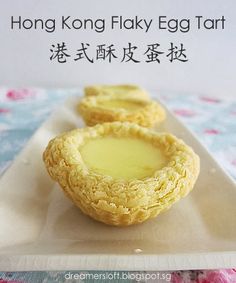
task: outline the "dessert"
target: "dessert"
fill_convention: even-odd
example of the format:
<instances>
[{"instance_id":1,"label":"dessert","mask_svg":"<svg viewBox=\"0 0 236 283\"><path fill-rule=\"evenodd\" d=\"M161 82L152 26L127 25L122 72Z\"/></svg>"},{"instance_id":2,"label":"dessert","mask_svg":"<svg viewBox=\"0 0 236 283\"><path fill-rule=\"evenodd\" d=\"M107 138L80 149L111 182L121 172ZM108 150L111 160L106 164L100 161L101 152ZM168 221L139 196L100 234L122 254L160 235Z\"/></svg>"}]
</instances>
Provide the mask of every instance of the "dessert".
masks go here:
<instances>
[{"instance_id":1,"label":"dessert","mask_svg":"<svg viewBox=\"0 0 236 283\"><path fill-rule=\"evenodd\" d=\"M131 97L139 99L149 99L149 96L147 92L143 89L135 85L131 85L127 84L128 85L100 85L88 86L84 88L84 90L85 96L89 96L108 95L114 95L120 98Z\"/></svg>"},{"instance_id":2,"label":"dessert","mask_svg":"<svg viewBox=\"0 0 236 283\"><path fill-rule=\"evenodd\" d=\"M153 127L157 123L162 122L165 118L165 110L157 102L149 100L145 100L134 98L129 97L123 98L119 98L113 95L100 95L98 96L94 96L84 97L80 102L78 107L79 111L85 122L89 126L95 125L99 123L119 121L124 122L133 122L145 127Z\"/></svg>"},{"instance_id":3,"label":"dessert","mask_svg":"<svg viewBox=\"0 0 236 283\"><path fill-rule=\"evenodd\" d=\"M183 141L168 133L159 133L132 123L113 122L75 130L61 135L50 141L43 155L44 162L51 177L59 183L65 193L84 213L97 220L111 225L124 226L142 222L157 215L171 207L172 204L188 194L194 185L199 173L199 158L190 147L186 145Z\"/></svg>"}]
</instances>

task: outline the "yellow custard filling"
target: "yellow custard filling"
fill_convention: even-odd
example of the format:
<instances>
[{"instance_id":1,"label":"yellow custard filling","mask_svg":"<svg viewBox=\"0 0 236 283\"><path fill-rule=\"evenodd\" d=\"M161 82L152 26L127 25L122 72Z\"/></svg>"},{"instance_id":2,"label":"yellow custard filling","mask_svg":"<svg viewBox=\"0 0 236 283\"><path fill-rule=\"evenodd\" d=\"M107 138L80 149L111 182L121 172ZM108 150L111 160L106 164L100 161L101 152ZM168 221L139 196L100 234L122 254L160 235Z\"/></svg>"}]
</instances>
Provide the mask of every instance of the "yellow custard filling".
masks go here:
<instances>
[{"instance_id":1,"label":"yellow custard filling","mask_svg":"<svg viewBox=\"0 0 236 283\"><path fill-rule=\"evenodd\" d=\"M110 85L101 86L103 87L101 88L105 91L113 93L122 95L124 93L128 93L126 92L140 90L140 88L136 86L128 85L114 85L108 86Z\"/></svg>"},{"instance_id":2,"label":"yellow custard filling","mask_svg":"<svg viewBox=\"0 0 236 283\"><path fill-rule=\"evenodd\" d=\"M119 108L120 109L124 109L130 111L136 111L143 107L143 104L135 101L123 100L103 100L105 101L101 101L97 104L101 107L109 109L115 109Z\"/></svg>"},{"instance_id":3,"label":"yellow custard filling","mask_svg":"<svg viewBox=\"0 0 236 283\"><path fill-rule=\"evenodd\" d=\"M132 138L125 138L103 137L102 138L92 139L88 141L81 147L80 152L83 160L88 168L94 172L99 174L108 175L116 179L123 179L127 180L136 179L142 179L152 175L155 171L164 167L167 163L167 158L159 148L155 147L151 144L140 139Z\"/></svg>"}]
</instances>

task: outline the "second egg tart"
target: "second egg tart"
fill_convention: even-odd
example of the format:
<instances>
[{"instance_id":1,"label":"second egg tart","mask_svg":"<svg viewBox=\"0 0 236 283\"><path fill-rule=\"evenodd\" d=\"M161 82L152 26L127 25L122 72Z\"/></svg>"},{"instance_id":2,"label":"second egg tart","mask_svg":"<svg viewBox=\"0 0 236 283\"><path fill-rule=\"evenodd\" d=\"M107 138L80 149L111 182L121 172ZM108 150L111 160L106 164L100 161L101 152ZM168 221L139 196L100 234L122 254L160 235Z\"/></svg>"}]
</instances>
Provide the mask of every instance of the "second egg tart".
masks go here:
<instances>
[{"instance_id":1,"label":"second egg tart","mask_svg":"<svg viewBox=\"0 0 236 283\"><path fill-rule=\"evenodd\" d=\"M165 118L165 110L157 102L149 100L143 100L132 98L118 98L112 95L108 96L102 95L104 96L97 96L85 97L80 101L79 106L79 111L85 122L88 126L92 126L100 123L109 122L119 121L124 122L133 122L145 127L152 127L157 123L162 122Z\"/></svg>"},{"instance_id":2,"label":"second egg tart","mask_svg":"<svg viewBox=\"0 0 236 283\"><path fill-rule=\"evenodd\" d=\"M149 96L147 92L143 89L138 86L134 85L127 84L125 85L96 85L88 86L84 88L84 92L85 96L91 96L110 95L114 95L114 96L126 98L127 97L131 97L139 99L143 99L148 100Z\"/></svg>"},{"instance_id":3,"label":"second egg tart","mask_svg":"<svg viewBox=\"0 0 236 283\"><path fill-rule=\"evenodd\" d=\"M67 196L86 214L97 220L111 225L124 226L142 222L157 215L168 208L182 197L186 196L193 187L199 173L199 159L192 149L181 140L170 134L156 132L131 123L114 122L81 129L77 129L59 136L50 141L43 155L44 162L51 177L58 182Z\"/></svg>"}]
</instances>

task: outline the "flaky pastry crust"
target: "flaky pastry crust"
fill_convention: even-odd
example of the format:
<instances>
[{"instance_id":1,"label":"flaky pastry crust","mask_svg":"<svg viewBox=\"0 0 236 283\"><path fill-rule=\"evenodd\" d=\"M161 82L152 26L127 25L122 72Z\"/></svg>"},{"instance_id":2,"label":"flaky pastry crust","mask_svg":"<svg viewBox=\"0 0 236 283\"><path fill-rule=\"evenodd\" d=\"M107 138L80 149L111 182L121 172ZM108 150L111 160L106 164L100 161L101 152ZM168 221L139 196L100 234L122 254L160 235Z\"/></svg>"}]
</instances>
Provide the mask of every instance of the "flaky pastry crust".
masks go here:
<instances>
[{"instance_id":1,"label":"flaky pastry crust","mask_svg":"<svg viewBox=\"0 0 236 283\"><path fill-rule=\"evenodd\" d=\"M161 122L165 119L166 115L165 111L161 105L154 101L150 100L148 101L137 99L132 98L118 99L114 96L104 96L96 96L84 97L80 102L78 106L79 112L88 126L93 126L100 123L120 121L121 122L131 122L136 123L144 127L152 128L156 124ZM137 104L141 106L135 111L131 111L121 108L112 109L101 106L101 102L109 100L119 100Z\"/></svg>"},{"instance_id":2,"label":"flaky pastry crust","mask_svg":"<svg viewBox=\"0 0 236 283\"><path fill-rule=\"evenodd\" d=\"M198 176L200 167L199 158L190 147L186 145L183 141L168 133L158 133L149 129L144 128L132 123L127 123L115 122L113 123L106 123L81 129L77 129L59 136L50 141L43 155L43 159L49 174L53 179L59 183L65 193L84 213L97 220L111 225L120 226L125 226L142 222L150 218L156 217L160 213L170 208L172 204L188 194L193 187ZM143 179L135 179L129 180L115 179L110 176L103 175L96 173L88 169L80 154L80 147L89 139L102 137L107 135L117 137L135 137L146 141L162 149L169 161L167 165L161 169L156 171L153 175Z\"/></svg>"}]
</instances>

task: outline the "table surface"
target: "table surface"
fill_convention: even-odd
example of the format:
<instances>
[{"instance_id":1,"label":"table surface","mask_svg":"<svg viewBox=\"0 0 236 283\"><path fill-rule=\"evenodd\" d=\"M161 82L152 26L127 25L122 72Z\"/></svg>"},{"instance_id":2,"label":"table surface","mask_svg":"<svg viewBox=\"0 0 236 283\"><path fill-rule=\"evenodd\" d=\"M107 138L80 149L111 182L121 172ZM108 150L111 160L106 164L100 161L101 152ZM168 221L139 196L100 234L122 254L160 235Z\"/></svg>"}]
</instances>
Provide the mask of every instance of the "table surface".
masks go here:
<instances>
[{"instance_id":1,"label":"table surface","mask_svg":"<svg viewBox=\"0 0 236 283\"><path fill-rule=\"evenodd\" d=\"M221 166L236 180L236 99L230 98L225 99L195 94L187 94L171 92L165 92L157 93L153 92L152 95L161 101L191 130L208 149ZM56 107L68 97L81 95L81 89L62 89L50 90L29 88L13 89L2 87L0 89L0 175L4 172L12 162L14 158L24 146L34 132ZM236 282L236 269L225 270L188 271L175 271L171 273L171 282ZM65 279L66 272L32 272L0 273L0 283L5 282L78 282ZM89 280L80 280L79 282L89 282ZM137 282L132 280L127 281L128 282ZM150 282L147 280L141 282Z\"/></svg>"}]
</instances>

